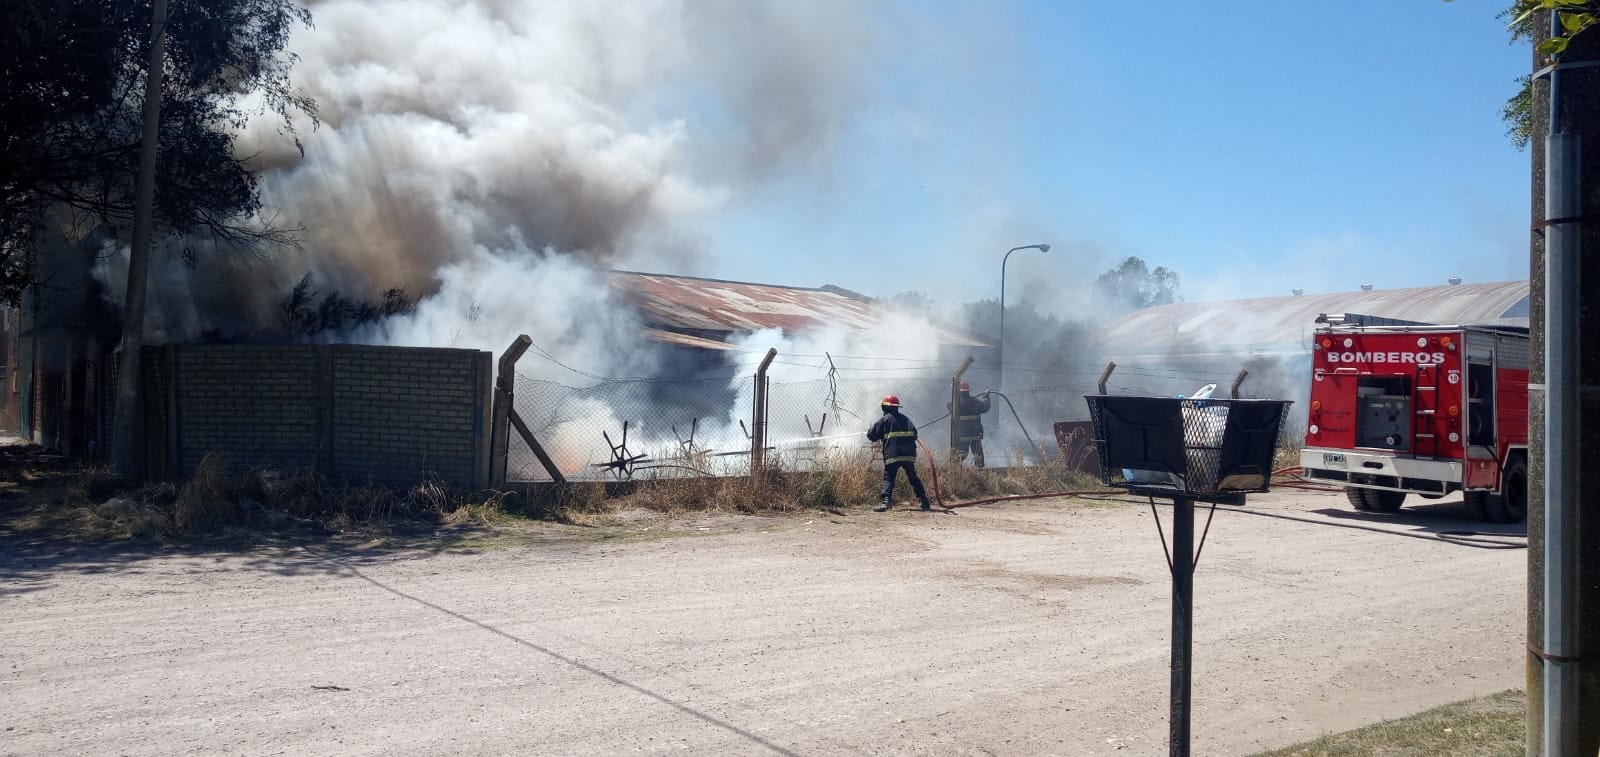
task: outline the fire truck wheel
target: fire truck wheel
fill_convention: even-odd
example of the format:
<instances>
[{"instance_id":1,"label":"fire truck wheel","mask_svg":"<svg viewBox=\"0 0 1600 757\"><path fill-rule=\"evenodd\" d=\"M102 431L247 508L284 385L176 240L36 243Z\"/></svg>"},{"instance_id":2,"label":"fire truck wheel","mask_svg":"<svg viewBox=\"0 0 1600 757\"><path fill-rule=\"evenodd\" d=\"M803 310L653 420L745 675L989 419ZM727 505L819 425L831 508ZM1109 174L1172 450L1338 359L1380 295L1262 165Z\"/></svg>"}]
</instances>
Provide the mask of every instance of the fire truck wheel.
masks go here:
<instances>
[{"instance_id":1,"label":"fire truck wheel","mask_svg":"<svg viewBox=\"0 0 1600 757\"><path fill-rule=\"evenodd\" d=\"M1404 492L1369 490L1368 499L1370 509L1379 512L1394 512L1400 509L1406 497Z\"/></svg>"},{"instance_id":2,"label":"fire truck wheel","mask_svg":"<svg viewBox=\"0 0 1600 757\"><path fill-rule=\"evenodd\" d=\"M1357 510L1362 511L1366 511L1371 509L1367 499L1368 490L1357 487L1345 487L1345 493L1350 504Z\"/></svg>"},{"instance_id":3,"label":"fire truck wheel","mask_svg":"<svg viewBox=\"0 0 1600 757\"><path fill-rule=\"evenodd\" d=\"M1489 492L1478 490L1464 492L1464 502L1468 511L1469 517L1475 520L1484 521L1490 520L1488 509L1488 501L1491 496Z\"/></svg>"},{"instance_id":4,"label":"fire truck wheel","mask_svg":"<svg viewBox=\"0 0 1600 757\"><path fill-rule=\"evenodd\" d=\"M1498 523L1516 523L1525 519L1527 511L1527 473L1525 460L1519 456L1510 459L1502 475L1502 494L1486 497L1485 508L1488 519Z\"/></svg>"}]
</instances>

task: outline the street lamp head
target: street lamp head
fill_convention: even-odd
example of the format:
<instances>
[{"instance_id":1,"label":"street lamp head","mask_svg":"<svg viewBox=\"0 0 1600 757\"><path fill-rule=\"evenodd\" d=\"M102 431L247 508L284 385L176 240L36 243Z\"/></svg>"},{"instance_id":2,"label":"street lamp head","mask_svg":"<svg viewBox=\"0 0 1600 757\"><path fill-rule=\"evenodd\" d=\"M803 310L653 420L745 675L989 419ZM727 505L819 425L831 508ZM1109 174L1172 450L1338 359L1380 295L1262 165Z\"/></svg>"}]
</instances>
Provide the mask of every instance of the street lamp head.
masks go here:
<instances>
[{"instance_id":1,"label":"street lamp head","mask_svg":"<svg viewBox=\"0 0 1600 757\"><path fill-rule=\"evenodd\" d=\"M1051 245L1047 243L1042 243L1015 247L1008 251L1008 253L1024 250L1037 250L1041 252L1047 252L1051 249Z\"/></svg>"}]
</instances>

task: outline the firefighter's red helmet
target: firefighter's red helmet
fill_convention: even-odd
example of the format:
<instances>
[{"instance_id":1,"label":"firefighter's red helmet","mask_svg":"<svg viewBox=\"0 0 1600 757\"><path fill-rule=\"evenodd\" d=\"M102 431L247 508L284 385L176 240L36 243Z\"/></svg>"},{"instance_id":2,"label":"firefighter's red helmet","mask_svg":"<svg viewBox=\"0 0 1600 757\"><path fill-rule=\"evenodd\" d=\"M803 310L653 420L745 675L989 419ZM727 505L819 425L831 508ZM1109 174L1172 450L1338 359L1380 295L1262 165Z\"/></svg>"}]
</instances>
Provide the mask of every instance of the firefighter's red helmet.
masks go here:
<instances>
[{"instance_id":1,"label":"firefighter's red helmet","mask_svg":"<svg viewBox=\"0 0 1600 757\"><path fill-rule=\"evenodd\" d=\"M900 407L900 402L897 395L888 395L883 398L880 404L887 407Z\"/></svg>"},{"instance_id":2,"label":"firefighter's red helmet","mask_svg":"<svg viewBox=\"0 0 1600 757\"><path fill-rule=\"evenodd\" d=\"M965 392L970 392L970 387L967 381L964 380L960 382L959 387L960 391Z\"/></svg>"}]
</instances>

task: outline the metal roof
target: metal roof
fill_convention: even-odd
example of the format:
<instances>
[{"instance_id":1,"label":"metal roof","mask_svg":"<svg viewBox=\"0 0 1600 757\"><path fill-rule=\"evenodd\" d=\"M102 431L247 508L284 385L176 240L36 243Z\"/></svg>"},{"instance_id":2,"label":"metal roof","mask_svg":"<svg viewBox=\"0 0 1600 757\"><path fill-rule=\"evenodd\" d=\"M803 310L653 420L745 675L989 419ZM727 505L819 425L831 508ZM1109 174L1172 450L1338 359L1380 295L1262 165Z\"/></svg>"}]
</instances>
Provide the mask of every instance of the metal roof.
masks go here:
<instances>
[{"instance_id":1,"label":"metal roof","mask_svg":"<svg viewBox=\"0 0 1600 757\"><path fill-rule=\"evenodd\" d=\"M1528 313L1529 282L1523 281L1202 302L1184 302L1141 309L1107 323L1102 335L1109 351L1119 355L1153 355L1174 356L1236 352L1255 354L1300 352L1307 349L1317 316L1326 313L1358 313L1433 324L1469 324L1527 317Z\"/></svg>"},{"instance_id":2,"label":"metal roof","mask_svg":"<svg viewBox=\"0 0 1600 757\"><path fill-rule=\"evenodd\" d=\"M647 326L655 330L702 337L767 329L780 329L790 334L836 325L858 330L881 327L885 311L870 298L836 287L806 288L626 271L610 271L608 280L616 293L640 311ZM981 347L987 344L950 330L939 329L941 344Z\"/></svg>"}]
</instances>

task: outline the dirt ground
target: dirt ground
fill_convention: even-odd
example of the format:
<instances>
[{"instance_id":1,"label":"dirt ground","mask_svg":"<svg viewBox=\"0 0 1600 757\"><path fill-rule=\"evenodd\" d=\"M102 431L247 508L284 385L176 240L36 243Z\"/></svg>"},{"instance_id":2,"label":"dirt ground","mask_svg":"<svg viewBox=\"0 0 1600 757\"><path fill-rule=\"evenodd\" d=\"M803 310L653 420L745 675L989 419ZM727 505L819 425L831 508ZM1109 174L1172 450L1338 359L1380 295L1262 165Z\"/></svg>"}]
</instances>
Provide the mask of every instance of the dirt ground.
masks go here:
<instances>
[{"instance_id":1,"label":"dirt ground","mask_svg":"<svg viewBox=\"0 0 1600 757\"><path fill-rule=\"evenodd\" d=\"M783 754L1165 754L1170 583L1155 525L1145 504L1044 500L967 508L955 514L849 512L846 516L635 518L604 528L537 527L462 551L301 545L234 551L73 547L9 534L0 544L0 754ZM1285 491L1217 511L1196 577L1194 742L1196 754L1244 754L1521 685L1525 558L1521 529L1466 522L1459 500L1416 504L1393 517L1353 512L1337 495Z\"/></svg>"}]
</instances>

